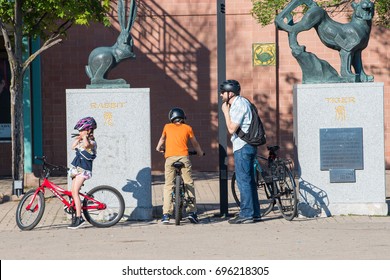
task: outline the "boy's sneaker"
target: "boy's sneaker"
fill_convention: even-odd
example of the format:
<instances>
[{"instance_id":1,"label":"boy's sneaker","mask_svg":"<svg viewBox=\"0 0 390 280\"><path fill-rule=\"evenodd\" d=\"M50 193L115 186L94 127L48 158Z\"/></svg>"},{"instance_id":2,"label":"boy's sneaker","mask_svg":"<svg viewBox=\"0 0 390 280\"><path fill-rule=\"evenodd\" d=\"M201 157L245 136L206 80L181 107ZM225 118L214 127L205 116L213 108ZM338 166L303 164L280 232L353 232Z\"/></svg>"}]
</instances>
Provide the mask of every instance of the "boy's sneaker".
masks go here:
<instances>
[{"instance_id":1,"label":"boy's sneaker","mask_svg":"<svg viewBox=\"0 0 390 280\"><path fill-rule=\"evenodd\" d=\"M166 224L168 224L170 220L170 215L168 214L163 214L161 221L161 223Z\"/></svg>"},{"instance_id":2,"label":"boy's sneaker","mask_svg":"<svg viewBox=\"0 0 390 280\"><path fill-rule=\"evenodd\" d=\"M237 216L234 218L229 220L228 223L233 224L243 224L254 223L254 219L251 217L243 217Z\"/></svg>"},{"instance_id":3,"label":"boy's sneaker","mask_svg":"<svg viewBox=\"0 0 390 280\"><path fill-rule=\"evenodd\" d=\"M83 224L84 226L85 220L81 217L75 217L74 221L72 223L68 228L71 229L77 229L81 227Z\"/></svg>"},{"instance_id":4,"label":"boy's sneaker","mask_svg":"<svg viewBox=\"0 0 390 280\"><path fill-rule=\"evenodd\" d=\"M199 222L198 218L196 213L192 212L190 214L189 212L188 219L189 219L191 223L198 224Z\"/></svg>"},{"instance_id":5,"label":"boy's sneaker","mask_svg":"<svg viewBox=\"0 0 390 280\"><path fill-rule=\"evenodd\" d=\"M262 221L261 217L257 216L259 217L253 217L253 221L254 223L261 222Z\"/></svg>"}]
</instances>

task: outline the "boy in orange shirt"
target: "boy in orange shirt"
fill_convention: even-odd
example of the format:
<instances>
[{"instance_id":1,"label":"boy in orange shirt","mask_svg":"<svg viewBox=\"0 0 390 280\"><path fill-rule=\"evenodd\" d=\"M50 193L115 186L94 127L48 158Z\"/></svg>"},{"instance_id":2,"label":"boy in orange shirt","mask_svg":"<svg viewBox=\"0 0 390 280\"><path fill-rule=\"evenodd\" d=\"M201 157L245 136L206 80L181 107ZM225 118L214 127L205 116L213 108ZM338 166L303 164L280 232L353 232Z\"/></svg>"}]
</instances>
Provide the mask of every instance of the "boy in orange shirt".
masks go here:
<instances>
[{"instance_id":1,"label":"boy in orange shirt","mask_svg":"<svg viewBox=\"0 0 390 280\"><path fill-rule=\"evenodd\" d=\"M189 213L188 218L192 223L199 223L196 206L194 184L192 177L192 166L189 158L187 142L190 140L198 156L202 156L204 153L195 137L191 126L185 123L186 116L183 110L179 108L173 108L169 113L168 117L171 123L165 125L161 136L156 148L157 151L164 153L165 159L165 181L163 199L163 216L161 222L168 224L173 211L173 207L171 199L171 196L174 185L175 170L172 164L178 160L184 164L182 171L182 178L187 187L190 199L194 203L188 203L186 211ZM165 150L162 148L165 143Z\"/></svg>"}]
</instances>

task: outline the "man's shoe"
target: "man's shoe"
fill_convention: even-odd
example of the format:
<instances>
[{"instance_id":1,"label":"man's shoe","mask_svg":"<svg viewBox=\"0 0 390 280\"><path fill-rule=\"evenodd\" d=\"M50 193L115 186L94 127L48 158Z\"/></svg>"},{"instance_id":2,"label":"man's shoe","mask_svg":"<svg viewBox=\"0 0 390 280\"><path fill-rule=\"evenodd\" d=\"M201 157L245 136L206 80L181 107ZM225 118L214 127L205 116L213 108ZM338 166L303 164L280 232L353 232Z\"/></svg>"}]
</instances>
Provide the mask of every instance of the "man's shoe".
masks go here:
<instances>
[{"instance_id":1,"label":"man's shoe","mask_svg":"<svg viewBox=\"0 0 390 280\"><path fill-rule=\"evenodd\" d=\"M163 214L163 216L161 220L161 223L166 224L168 224L170 220L170 215L168 214Z\"/></svg>"},{"instance_id":2,"label":"man's shoe","mask_svg":"<svg viewBox=\"0 0 390 280\"><path fill-rule=\"evenodd\" d=\"M73 223L67 228L72 229L77 229L81 227L83 224L84 226L85 220L81 217L75 217L74 223Z\"/></svg>"},{"instance_id":3,"label":"man's shoe","mask_svg":"<svg viewBox=\"0 0 390 280\"><path fill-rule=\"evenodd\" d=\"M198 224L199 222L198 218L196 213L192 212L190 214L189 212L188 218L191 223Z\"/></svg>"},{"instance_id":4,"label":"man's shoe","mask_svg":"<svg viewBox=\"0 0 390 280\"><path fill-rule=\"evenodd\" d=\"M234 218L229 220L228 223L233 224L245 224L254 223L254 219L251 217L243 217L237 216Z\"/></svg>"},{"instance_id":5,"label":"man's shoe","mask_svg":"<svg viewBox=\"0 0 390 280\"><path fill-rule=\"evenodd\" d=\"M253 217L253 221L254 223L261 222L262 221L261 217Z\"/></svg>"}]
</instances>

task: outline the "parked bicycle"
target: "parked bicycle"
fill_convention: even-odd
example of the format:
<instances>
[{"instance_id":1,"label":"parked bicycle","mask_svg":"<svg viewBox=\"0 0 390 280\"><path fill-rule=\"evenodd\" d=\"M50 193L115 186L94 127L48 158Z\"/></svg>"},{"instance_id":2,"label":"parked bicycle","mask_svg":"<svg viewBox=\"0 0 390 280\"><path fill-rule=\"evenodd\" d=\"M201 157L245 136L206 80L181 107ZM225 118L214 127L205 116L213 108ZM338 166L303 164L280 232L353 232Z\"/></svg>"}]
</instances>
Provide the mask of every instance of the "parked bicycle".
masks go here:
<instances>
[{"instance_id":1,"label":"parked bicycle","mask_svg":"<svg viewBox=\"0 0 390 280\"><path fill-rule=\"evenodd\" d=\"M260 205L261 216L264 216L270 213L276 205L285 219L289 221L293 220L297 213L297 191L292 169L292 161L289 159L278 158L277 152L280 147L278 146L268 146L269 156L265 157L258 155L255 161L254 167L255 173L255 179L257 187ZM239 190L236 180L235 173L232 174L231 187L232 193L237 205L240 206L240 201ZM260 164L261 160L265 164Z\"/></svg>"},{"instance_id":2,"label":"parked bicycle","mask_svg":"<svg viewBox=\"0 0 390 280\"><path fill-rule=\"evenodd\" d=\"M175 224L179 226L183 216L183 212L185 208L186 208L188 204L194 204L193 198L189 196L187 188L183 180L181 170L185 164L179 161L175 161L172 165L175 169L175 181L174 188L172 192L172 202L174 206L175 218ZM195 155L198 153L195 151L189 151L189 155Z\"/></svg>"},{"instance_id":3,"label":"parked bicycle","mask_svg":"<svg viewBox=\"0 0 390 280\"><path fill-rule=\"evenodd\" d=\"M31 190L24 194L18 205L16 212L16 223L21 230L31 230L40 222L45 210L45 189L50 190L53 194L52 198L57 197L64 205L64 211L73 217L75 214L75 205L73 200L71 191L65 190L48 179L52 171L59 170L67 171L66 167L54 165L46 162L46 157L34 157L43 162L43 169L42 173L43 181L36 190ZM93 188L87 193L78 193L82 198L82 210L86 220L93 225L100 228L113 226L120 221L123 216L125 208L124 200L120 192L116 189L110 186L102 185Z\"/></svg>"}]
</instances>

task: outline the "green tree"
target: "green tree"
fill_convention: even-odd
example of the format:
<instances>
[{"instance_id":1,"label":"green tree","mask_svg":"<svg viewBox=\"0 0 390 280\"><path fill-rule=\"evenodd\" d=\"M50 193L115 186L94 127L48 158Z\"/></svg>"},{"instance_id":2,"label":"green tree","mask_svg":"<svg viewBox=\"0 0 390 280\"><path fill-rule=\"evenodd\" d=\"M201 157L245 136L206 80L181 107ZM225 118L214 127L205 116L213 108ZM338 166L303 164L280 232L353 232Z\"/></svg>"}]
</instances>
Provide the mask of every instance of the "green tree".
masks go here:
<instances>
[{"instance_id":1,"label":"green tree","mask_svg":"<svg viewBox=\"0 0 390 280\"><path fill-rule=\"evenodd\" d=\"M110 24L108 13L110 10L110 0L0 0L0 28L3 36L10 67L11 77L10 87L11 101L11 127L12 149L12 174L13 180L23 180L24 176L24 132L23 109L23 78L24 74L34 59L44 51L58 44L64 40L67 32L72 25L87 25L92 22L100 22L106 25ZM35 39L39 37L42 42L40 48L25 60L22 59L23 51L23 37Z\"/></svg>"},{"instance_id":2,"label":"green tree","mask_svg":"<svg viewBox=\"0 0 390 280\"><path fill-rule=\"evenodd\" d=\"M270 24L274 21L276 14L284 8L292 0L252 0L253 3L252 14L262 26ZM390 28L390 0L377 0L375 1L371 1L375 3L376 16L374 19L374 23L385 27ZM318 0L314 2L316 2L323 7L329 12L331 13L339 11L343 11L345 8L350 7L352 2L357 2L354 0Z\"/></svg>"}]
</instances>

